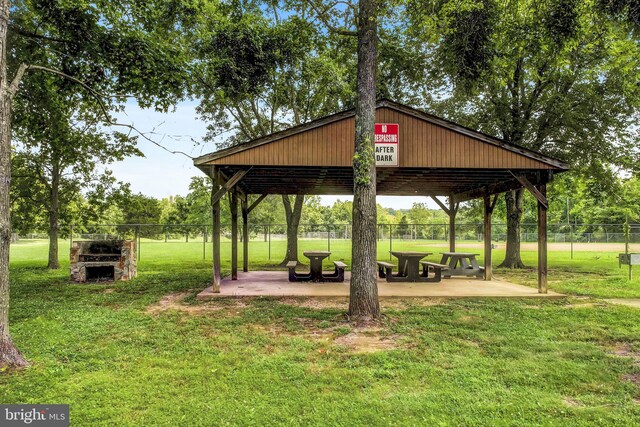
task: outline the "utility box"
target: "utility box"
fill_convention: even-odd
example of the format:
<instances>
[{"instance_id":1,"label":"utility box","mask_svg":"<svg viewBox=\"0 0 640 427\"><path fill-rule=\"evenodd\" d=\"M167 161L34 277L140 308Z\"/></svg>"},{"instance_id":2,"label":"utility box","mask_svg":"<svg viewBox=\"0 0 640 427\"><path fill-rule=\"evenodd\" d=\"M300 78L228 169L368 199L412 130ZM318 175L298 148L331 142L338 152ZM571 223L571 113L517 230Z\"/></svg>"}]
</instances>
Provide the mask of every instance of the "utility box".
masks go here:
<instances>
[{"instance_id":1,"label":"utility box","mask_svg":"<svg viewBox=\"0 0 640 427\"><path fill-rule=\"evenodd\" d=\"M640 265L640 253L619 253L619 269L623 265L628 265L629 273L629 280L633 279L632 278L632 265Z\"/></svg>"},{"instance_id":2,"label":"utility box","mask_svg":"<svg viewBox=\"0 0 640 427\"><path fill-rule=\"evenodd\" d=\"M619 266L624 265L640 265L640 253L620 253L619 256Z\"/></svg>"}]
</instances>

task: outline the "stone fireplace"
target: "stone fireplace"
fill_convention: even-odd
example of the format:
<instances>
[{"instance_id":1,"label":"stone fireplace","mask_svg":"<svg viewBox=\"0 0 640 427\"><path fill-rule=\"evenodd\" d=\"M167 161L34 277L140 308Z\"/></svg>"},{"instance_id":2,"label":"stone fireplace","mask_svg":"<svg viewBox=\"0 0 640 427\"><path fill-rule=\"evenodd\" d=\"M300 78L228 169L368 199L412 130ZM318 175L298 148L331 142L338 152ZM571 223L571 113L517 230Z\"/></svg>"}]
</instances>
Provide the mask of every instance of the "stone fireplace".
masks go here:
<instances>
[{"instance_id":1,"label":"stone fireplace","mask_svg":"<svg viewBox=\"0 0 640 427\"><path fill-rule=\"evenodd\" d=\"M137 276L136 244L134 240L94 240L92 241L77 241L73 242L70 253L71 271L71 280L75 282L127 281Z\"/></svg>"}]
</instances>

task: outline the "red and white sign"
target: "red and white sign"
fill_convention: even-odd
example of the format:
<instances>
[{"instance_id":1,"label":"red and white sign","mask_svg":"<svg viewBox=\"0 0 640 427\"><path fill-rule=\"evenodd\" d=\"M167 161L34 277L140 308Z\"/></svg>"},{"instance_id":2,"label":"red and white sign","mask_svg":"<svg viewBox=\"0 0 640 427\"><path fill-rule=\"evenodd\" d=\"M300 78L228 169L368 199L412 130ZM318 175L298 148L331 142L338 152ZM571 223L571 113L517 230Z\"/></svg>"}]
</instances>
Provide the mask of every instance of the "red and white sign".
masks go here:
<instances>
[{"instance_id":1,"label":"red and white sign","mask_svg":"<svg viewBox=\"0 0 640 427\"><path fill-rule=\"evenodd\" d=\"M398 166L399 127L399 124L376 123L374 132L375 136L375 150L376 166Z\"/></svg>"}]
</instances>

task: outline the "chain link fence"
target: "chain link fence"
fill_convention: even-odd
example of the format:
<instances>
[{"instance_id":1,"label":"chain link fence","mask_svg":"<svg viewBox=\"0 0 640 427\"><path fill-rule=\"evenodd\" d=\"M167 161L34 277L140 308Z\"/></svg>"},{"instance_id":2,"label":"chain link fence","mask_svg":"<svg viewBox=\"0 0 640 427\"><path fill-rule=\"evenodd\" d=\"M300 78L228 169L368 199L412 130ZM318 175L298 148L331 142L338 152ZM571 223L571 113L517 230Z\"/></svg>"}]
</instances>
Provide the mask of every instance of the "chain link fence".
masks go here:
<instances>
[{"instance_id":1,"label":"chain link fence","mask_svg":"<svg viewBox=\"0 0 640 427\"><path fill-rule=\"evenodd\" d=\"M143 254L146 245L181 243L185 244L200 245L203 260L210 254L210 244L212 237L212 226L204 224L89 224L60 227L60 237L75 240L135 239L138 243L138 255ZM548 224L548 242L551 250L573 252L574 246L581 251L624 251L627 244L640 243L640 224L565 224ZM432 224L379 224L377 228L379 247L388 242L389 251L396 245L425 244L446 246L449 238L449 224L438 223ZM331 249L332 242L346 242L352 239L352 224L300 224L298 231L298 241L309 241L320 247ZM252 244L263 242L269 259L280 254L272 254L272 241L279 249L287 237L287 224L253 224L249 223L249 239ZM455 226L455 240L462 247L482 247L484 236L484 224L460 223ZM537 224L522 223L520 239L524 246L537 242ZM507 241L507 225L502 223L494 223L492 227L492 241L499 246ZM221 224L221 242L231 242L231 224ZM48 239L47 233L34 233L18 236L18 239ZM242 227L239 223L239 241L243 238Z\"/></svg>"}]
</instances>

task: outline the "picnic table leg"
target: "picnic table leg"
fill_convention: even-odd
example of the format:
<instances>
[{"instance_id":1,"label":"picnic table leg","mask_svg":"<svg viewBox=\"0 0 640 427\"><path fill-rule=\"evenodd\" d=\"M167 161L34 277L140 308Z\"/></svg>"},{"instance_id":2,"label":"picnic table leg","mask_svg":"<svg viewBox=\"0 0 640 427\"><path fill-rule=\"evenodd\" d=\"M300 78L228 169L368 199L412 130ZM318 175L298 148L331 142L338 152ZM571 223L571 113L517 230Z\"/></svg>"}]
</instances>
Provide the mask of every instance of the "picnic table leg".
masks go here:
<instances>
[{"instance_id":1,"label":"picnic table leg","mask_svg":"<svg viewBox=\"0 0 640 427\"><path fill-rule=\"evenodd\" d=\"M289 267L289 280L290 282L294 282L298 281L298 278L295 271L295 267Z\"/></svg>"},{"instance_id":2,"label":"picnic table leg","mask_svg":"<svg viewBox=\"0 0 640 427\"><path fill-rule=\"evenodd\" d=\"M460 259L461 269L465 270L466 269L470 268L471 266L469 263L467 258L465 257L461 257Z\"/></svg>"},{"instance_id":3,"label":"picnic table leg","mask_svg":"<svg viewBox=\"0 0 640 427\"><path fill-rule=\"evenodd\" d=\"M479 270L480 268L479 264L475 256L471 258L471 264L473 269L475 270Z\"/></svg>"},{"instance_id":4,"label":"picnic table leg","mask_svg":"<svg viewBox=\"0 0 640 427\"><path fill-rule=\"evenodd\" d=\"M386 276L385 271L385 267L381 266L378 266L378 274L379 278L385 278Z\"/></svg>"}]
</instances>

